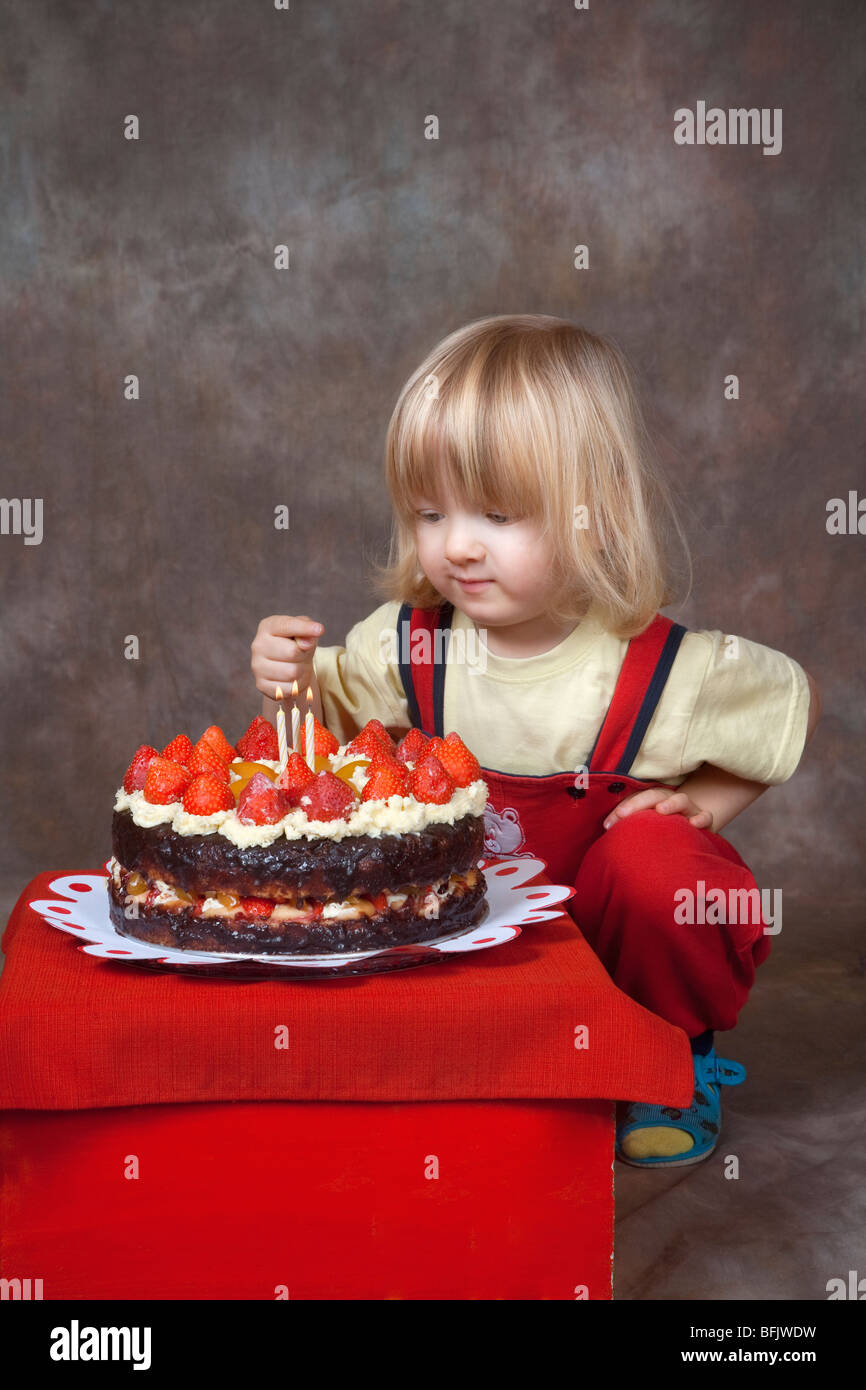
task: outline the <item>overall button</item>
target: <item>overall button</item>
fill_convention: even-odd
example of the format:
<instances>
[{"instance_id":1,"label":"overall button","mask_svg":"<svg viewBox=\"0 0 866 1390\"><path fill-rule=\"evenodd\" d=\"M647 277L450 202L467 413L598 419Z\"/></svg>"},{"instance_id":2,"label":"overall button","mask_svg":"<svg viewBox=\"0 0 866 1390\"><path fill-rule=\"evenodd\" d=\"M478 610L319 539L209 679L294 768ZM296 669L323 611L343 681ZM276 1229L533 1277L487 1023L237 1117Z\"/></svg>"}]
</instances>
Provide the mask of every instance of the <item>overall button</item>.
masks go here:
<instances>
[{"instance_id":1,"label":"overall button","mask_svg":"<svg viewBox=\"0 0 866 1390\"><path fill-rule=\"evenodd\" d=\"M568 795L575 800L582 799L586 794L586 789L571 786L566 789Z\"/></svg>"},{"instance_id":2,"label":"overall button","mask_svg":"<svg viewBox=\"0 0 866 1390\"><path fill-rule=\"evenodd\" d=\"M626 789L626 782L614 781L608 785L608 793L619 793Z\"/></svg>"}]
</instances>

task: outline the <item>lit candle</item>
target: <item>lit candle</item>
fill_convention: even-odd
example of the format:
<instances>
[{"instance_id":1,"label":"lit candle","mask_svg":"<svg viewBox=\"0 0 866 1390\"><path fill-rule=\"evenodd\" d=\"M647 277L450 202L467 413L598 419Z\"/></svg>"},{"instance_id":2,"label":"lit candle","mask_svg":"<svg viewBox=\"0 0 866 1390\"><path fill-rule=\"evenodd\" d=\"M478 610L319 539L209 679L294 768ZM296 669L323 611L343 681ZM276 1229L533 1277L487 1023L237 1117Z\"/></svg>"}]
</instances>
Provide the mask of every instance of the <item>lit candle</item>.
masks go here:
<instances>
[{"instance_id":1,"label":"lit candle","mask_svg":"<svg viewBox=\"0 0 866 1390\"><path fill-rule=\"evenodd\" d=\"M312 708L313 694L312 689L308 686L306 694L308 704L305 720L305 756L307 764L311 771L315 771L314 724L314 717Z\"/></svg>"},{"instance_id":2,"label":"lit candle","mask_svg":"<svg viewBox=\"0 0 866 1390\"><path fill-rule=\"evenodd\" d=\"M275 696L278 702L277 715L277 723L278 745L280 772L284 770L287 764L288 752L287 748L285 715L282 705L283 693L280 686L276 686Z\"/></svg>"},{"instance_id":3,"label":"lit candle","mask_svg":"<svg viewBox=\"0 0 866 1390\"><path fill-rule=\"evenodd\" d=\"M292 698L292 708L291 712L292 730L292 746L293 752L299 753L300 745L300 714L297 706L298 686L297 680L294 679L291 692Z\"/></svg>"}]
</instances>

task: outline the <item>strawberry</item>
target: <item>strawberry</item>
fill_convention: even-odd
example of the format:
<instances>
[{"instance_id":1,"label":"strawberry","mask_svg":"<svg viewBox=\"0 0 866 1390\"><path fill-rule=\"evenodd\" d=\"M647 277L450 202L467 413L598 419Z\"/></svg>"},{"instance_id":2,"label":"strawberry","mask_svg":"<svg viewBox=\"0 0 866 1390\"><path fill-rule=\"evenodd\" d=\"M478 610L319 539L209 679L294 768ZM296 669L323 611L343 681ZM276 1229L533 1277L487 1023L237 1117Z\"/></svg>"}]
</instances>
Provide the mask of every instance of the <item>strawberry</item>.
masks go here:
<instances>
[{"instance_id":1,"label":"strawberry","mask_svg":"<svg viewBox=\"0 0 866 1390\"><path fill-rule=\"evenodd\" d=\"M374 896L371 900L378 913L383 914L388 911L388 903L387 896L383 891Z\"/></svg>"},{"instance_id":2,"label":"strawberry","mask_svg":"<svg viewBox=\"0 0 866 1390\"><path fill-rule=\"evenodd\" d=\"M219 778L208 772L193 778L183 795L183 809L191 814L203 816L212 815L218 811L235 809L234 797L227 784Z\"/></svg>"},{"instance_id":3,"label":"strawberry","mask_svg":"<svg viewBox=\"0 0 866 1390\"><path fill-rule=\"evenodd\" d=\"M178 764L157 755L149 764L143 788L144 799L154 804L165 805L180 800L192 779L190 772Z\"/></svg>"},{"instance_id":4,"label":"strawberry","mask_svg":"<svg viewBox=\"0 0 866 1390\"><path fill-rule=\"evenodd\" d=\"M392 754L395 750L395 742L382 723L377 719L370 719L364 727L363 733L368 731L378 737L383 744L387 747Z\"/></svg>"},{"instance_id":5,"label":"strawberry","mask_svg":"<svg viewBox=\"0 0 866 1390\"><path fill-rule=\"evenodd\" d=\"M258 761L264 759L275 762L279 756L277 731L272 724L261 716L256 716L245 733L238 741L236 747L238 755L246 761Z\"/></svg>"},{"instance_id":6,"label":"strawberry","mask_svg":"<svg viewBox=\"0 0 866 1390\"><path fill-rule=\"evenodd\" d=\"M221 728L213 724L202 734L201 739L210 744L221 759L228 764L238 755L234 746L230 744Z\"/></svg>"},{"instance_id":7,"label":"strawberry","mask_svg":"<svg viewBox=\"0 0 866 1390\"><path fill-rule=\"evenodd\" d=\"M144 787L147 770L152 759L159 756L157 750L149 745L141 745L137 750L123 778L123 788L127 793L131 793Z\"/></svg>"},{"instance_id":8,"label":"strawberry","mask_svg":"<svg viewBox=\"0 0 866 1390\"><path fill-rule=\"evenodd\" d=\"M346 751L370 757L377 751L382 751L393 757L396 745L379 720L369 720L365 725L347 746Z\"/></svg>"},{"instance_id":9,"label":"strawberry","mask_svg":"<svg viewBox=\"0 0 866 1390\"><path fill-rule=\"evenodd\" d=\"M277 787L262 773L255 773L240 795L236 808L238 819L245 824L273 824L282 819L293 808L288 793Z\"/></svg>"},{"instance_id":10,"label":"strawberry","mask_svg":"<svg viewBox=\"0 0 866 1390\"><path fill-rule=\"evenodd\" d=\"M407 770L395 761L389 764L384 762L371 764L370 772L362 792L361 800L386 799L393 795L405 796L407 792Z\"/></svg>"},{"instance_id":11,"label":"strawberry","mask_svg":"<svg viewBox=\"0 0 866 1390\"><path fill-rule=\"evenodd\" d=\"M452 731L447 736L441 747L436 753L437 758L451 777L456 787L465 787L482 777L482 771L478 761L456 733Z\"/></svg>"},{"instance_id":12,"label":"strawberry","mask_svg":"<svg viewBox=\"0 0 866 1390\"><path fill-rule=\"evenodd\" d=\"M416 762L421 752L428 741L424 733L419 728L412 728L400 741L397 746L395 756L398 761L404 764L408 762Z\"/></svg>"},{"instance_id":13,"label":"strawberry","mask_svg":"<svg viewBox=\"0 0 866 1390\"><path fill-rule=\"evenodd\" d=\"M210 773L226 783L230 780L228 766L216 752L212 744L203 738L195 745L187 766L194 776Z\"/></svg>"},{"instance_id":14,"label":"strawberry","mask_svg":"<svg viewBox=\"0 0 866 1390\"><path fill-rule=\"evenodd\" d=\"M302 790L315 780L315 774L311 771L302 757L298 754L293 752L288 757L286 766L280 775L276 785L287 793L293 806L298 806Z\"/></svg>"},{"instance_id":15,"label":"strawberry","mask_svg":"<svg viewBox=\"0 0 866 1390\"><path fill-rule=\"evenodd\" d=\"M454 782L435 756L425 754L415 765L413 770L407 776L408 793L421 802L435 804L444 804L450 800L454 790Z\"/></svg>"},{"instance_id":16,"label":"strawberry","mask_svg":"<svg viewBox=\"0 0 866 1390\"><path fill-rule=\"evenodd\" d=\"M358 801L355 794L345 781L328 771L322 771L315 777L314 782L302 791L299 805L311 820L329 821L337 819L346 819Z\"/></svg>"},{"instance_id":17,"label":"strawberry","mask_svg":"<svg viewBox=\"0 0 866 1390\"><path fill-rule=\"evenodd\" d=\"M376 734L369 731L361 730L346 747L346 753L371 758L377 754L388 754L389 750L381 739Z\"/></svg>"},{"instance_id":18,"label":"strawberry","mask_svg":"<svg viewBox=\"0 0 866 1390\"><path fill-rule=\"evenodd\" d=\"M396 760L395 756L382 746L373 749L369 754L362 755L369 759L369 770L380 767L385 767L395 770L406 771L405 766Z\"/></svg>"},{"instance_id":19,"label":"strawberry","mask_svg":"<svg viewBox=\"0 0 866 1390\"><path fill-rule=\"evenodd\" d=\"M339 742L335 736L314 716L314 757L325 757L336 752L339 747ZM300 753L302 757L306 758L306 738L305 721L301 721L300 730Z\"/></svg>"},{"instance_id":20,"label":"strawberry","mask_svg":"<svg viewBox=\"0 0 866 1390\"><path fill-rule=\"evenodd\" d=\"M188 766L189 759L193 751L193 745L190 739L184 733L175 737L162 751L162 756L183 766Z\"/></svg>"},{"instance_id":21,"label":"strawberry","mask_svg":"<svg viewBox=\"0 0 866 1390\"><path fill-rule=\"evenodd\" d=\"M269 917L276 905L274 901L259 897L248 897L240 899L240 907L244 915L248 917Z\"/></svg>"}]
</instances>

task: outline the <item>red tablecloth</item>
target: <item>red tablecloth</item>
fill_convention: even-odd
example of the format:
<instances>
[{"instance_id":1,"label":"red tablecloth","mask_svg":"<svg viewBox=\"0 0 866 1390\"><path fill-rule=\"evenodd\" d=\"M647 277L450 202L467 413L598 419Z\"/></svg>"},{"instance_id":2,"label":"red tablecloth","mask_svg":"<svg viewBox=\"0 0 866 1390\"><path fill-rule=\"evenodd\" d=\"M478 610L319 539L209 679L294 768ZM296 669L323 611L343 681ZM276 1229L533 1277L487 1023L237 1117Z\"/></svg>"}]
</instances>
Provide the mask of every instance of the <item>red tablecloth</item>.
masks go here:
<instances>
[{"instance_id":1,"label":"red tablecloth","mask_svg":"<svg viewBox=\"0 0 866 1390\"><path fill-rule=\"evenodd\" d=\"M7 958L0 980L0 1109L75 1109L168 1103L249 1100L428 1101L461 1099L566 1098L629 1099L685 1107L693 1096L693 1069L687 1036L618 991L568 915L524 928L519 939L497 947L386 975L327 980L242 982L164 974L84 956L70 935L48 925L26 904L50 896L49 883L61 870L39 874L21 893L2 941ZM275 1029L288 1027L289 1047L275 1048ZM588 1048L575 1048L575 1030L587 1027Z\"/></svg>"}]
</instances>

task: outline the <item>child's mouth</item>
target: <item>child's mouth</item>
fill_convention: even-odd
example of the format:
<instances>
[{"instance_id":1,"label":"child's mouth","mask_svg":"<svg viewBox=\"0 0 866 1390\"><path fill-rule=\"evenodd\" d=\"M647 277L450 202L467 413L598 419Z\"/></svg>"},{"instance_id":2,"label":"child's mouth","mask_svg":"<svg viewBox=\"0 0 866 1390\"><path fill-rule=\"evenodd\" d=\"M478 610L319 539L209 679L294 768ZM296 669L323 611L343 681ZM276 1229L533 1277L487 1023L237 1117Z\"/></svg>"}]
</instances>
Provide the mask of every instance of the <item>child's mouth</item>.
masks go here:
<instances>
[{"instance_id":1,"label":"child's mouth","mask_svg":"<svg viewBox=\"0 0 866 1390\"><path fill-rule=\"evenodd\" d=\"M457 581L466 592L479 592L486 588L493 581L487 580L465 580L459 579Z\"/></svg>"}]
</instances>

